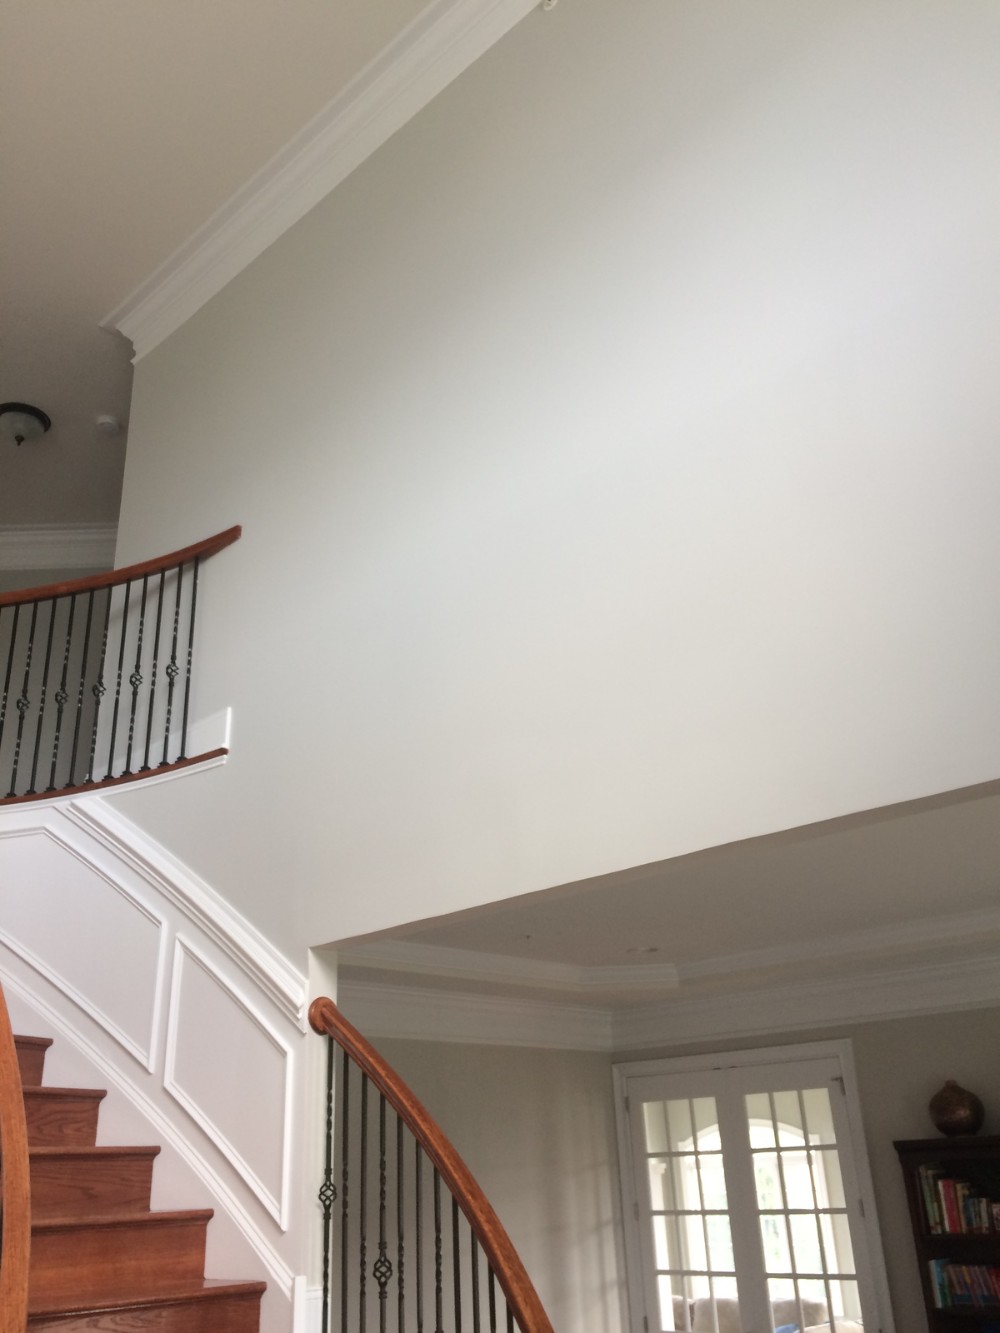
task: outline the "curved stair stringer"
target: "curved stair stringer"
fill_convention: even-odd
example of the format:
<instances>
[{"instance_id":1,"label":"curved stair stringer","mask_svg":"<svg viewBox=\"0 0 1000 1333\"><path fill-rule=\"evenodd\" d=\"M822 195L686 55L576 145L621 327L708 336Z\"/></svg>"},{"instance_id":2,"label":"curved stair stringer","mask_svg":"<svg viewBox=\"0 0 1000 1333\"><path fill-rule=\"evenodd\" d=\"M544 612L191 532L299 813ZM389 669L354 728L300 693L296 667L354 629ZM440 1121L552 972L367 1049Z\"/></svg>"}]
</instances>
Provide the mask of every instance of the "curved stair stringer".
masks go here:
<instances>
[{"instance_id":1,"label":"curved stair stringer","mask_svg":"<svg viewBox=\"0 0 1000 1333\"><path fill-rule=\"evenodd\" d=\"M261 1326L265 1333L284 1333L304 1320L306 1253L312 1235L310 1210L302 1208L303 1127L310 1127L305 1093L309 1047L304 1020L306 980L217 894L95 795L0 811L0 966L18 1030L58 1037L45 1082L85 1086L97 1083L110 1089L100 1128L102 1142L159 1142L165 1147L154 1173L154 1208L202 1205L216 1209L209 1233L208 1274L267 1281Z\"/></svg>"}]
</instances>

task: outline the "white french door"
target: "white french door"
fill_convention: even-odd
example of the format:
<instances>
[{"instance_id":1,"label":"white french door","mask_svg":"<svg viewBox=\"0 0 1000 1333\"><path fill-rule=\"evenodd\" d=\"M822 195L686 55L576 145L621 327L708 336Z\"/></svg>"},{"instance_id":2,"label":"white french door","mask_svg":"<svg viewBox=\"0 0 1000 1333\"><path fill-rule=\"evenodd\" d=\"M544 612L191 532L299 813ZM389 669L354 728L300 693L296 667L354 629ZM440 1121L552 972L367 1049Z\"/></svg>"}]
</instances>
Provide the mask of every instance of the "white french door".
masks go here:
<instances>
[{"instance_id":1,"label":"white french door","mask_svg":"<svg viewBox=\"0 0 1000 1333\"><path fill-rule=\"evenodd\" d=\"M826 1043L820 1048L792 1048L617 1067L622 1180L634 1331L709 1329L711 1333L783 1333L823 1326L830 1333L890 1329L883 1277L872 1262L880 1263L880 1245L870 1226L873 1209L862 1146L852 1133L841 1043Z\"/></svg>"}]
</instances>

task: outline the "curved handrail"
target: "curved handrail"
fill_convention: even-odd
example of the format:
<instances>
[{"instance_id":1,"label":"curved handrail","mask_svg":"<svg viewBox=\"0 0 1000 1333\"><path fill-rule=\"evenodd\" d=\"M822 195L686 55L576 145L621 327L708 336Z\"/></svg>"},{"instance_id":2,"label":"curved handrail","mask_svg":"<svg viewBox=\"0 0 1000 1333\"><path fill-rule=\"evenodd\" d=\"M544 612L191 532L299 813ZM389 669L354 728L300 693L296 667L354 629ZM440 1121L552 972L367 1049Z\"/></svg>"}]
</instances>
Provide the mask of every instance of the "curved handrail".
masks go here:
<instances>
[{"instance_id":1,"label":"curved handrail","mask_svg":"<svg viewBox=\"0 0 1000 1333\"><path fill-rule=\"evenodd\" d=\"M23 1096L15 1046L3 992L0 986L0 1156L2 1160L2 1252L0 1256L0 1333L23 1333L27 1320L28 1275L31 1229L30 1214L29 1160Z\"/></svg>"},{"instance_id":2,"label":"curved handrail","mask_svg":"<svg viewBox=\"0 0 1000 1333\"><path fill-rule=\"evenodd\" d=\"M162 556L86 578L0 594L0 805L82 792L163 773L214 757L217 752L195 756L187 754L199 573L203 560L235 542L243 532L238 524L208 538Z\"/></svg>"},{"instance_id":3,"label":"curved handrail","mask_svg":"<svg viewBox=\"0 0 1000 1333\"><path fill-rule=\"evenodd\" d=\"M24 604L95 591L123 584L167 571L198 558L206 557L216 553L239 539L242 534L242 525L234 525L218 534L165 555L129 566L80 579L0 594L0 607Z\"/></svg>"},{"instance_id":4,"label":"curved handrail","mask_svg":"<svg viewBox=\"0 0 1000 1333\"><path fill-rule=\"evenodd\" d=\"M309 1021L315 1032L332 1038L357 1064L409 1128L451 1192L477 1238L508 1301L508 1305L523 1333L553 1333L552 1327L536 1291L508 1235L477 1181L447 1137L412 1091L339 1010L331 998L316 998L309 1008Z\"/></svg>"}]
</instances>

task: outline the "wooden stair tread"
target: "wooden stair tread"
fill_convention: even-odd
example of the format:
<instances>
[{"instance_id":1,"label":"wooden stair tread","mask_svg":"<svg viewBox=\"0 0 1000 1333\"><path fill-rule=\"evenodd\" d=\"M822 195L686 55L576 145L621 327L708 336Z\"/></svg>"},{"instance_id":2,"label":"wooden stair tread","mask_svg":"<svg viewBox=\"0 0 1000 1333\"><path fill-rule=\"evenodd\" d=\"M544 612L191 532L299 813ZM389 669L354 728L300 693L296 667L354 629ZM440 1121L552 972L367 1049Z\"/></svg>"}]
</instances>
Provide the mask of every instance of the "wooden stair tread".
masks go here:
<instances>
[{"instance_id":1,"label":"wooden stair tread","mask_svg":"<svg viewBox=\"0 0 1000 1333\"><path fill-rule=\"evenodd\" d=\"M37 1144L29 1146L29 1158L39 1158L68 1161L81 1159L88 1160L116 1160L124 1157L150 1159L158 1155L161 1150L160 1145L53 1145Z\"/></svg>"},{"instance_id":2,"label":"wooden stair tread","mask_svg":"<svg viewBox=\"0 0 1000 1333\"><path fill-rule=\"evenodd\" d=\"M232 1294L251 1296L262 1295L266 1288L264 1281L201 1278L177 1281L151 1295L147 1290L123 1291L117 1288L82 1300L69 1296L45 1299L29 1303L29 1316L83 1313L99 1313L137 1307L173 1304L195 1300L209 1300Z\"/></svg>"},{"instance_id":3,"label":"wooden stair tread","mask_svg":"<svg viewBox=\"0 0 1000 1333\"><path fill-rule=\"evenodd\" d=\"M213 1209L199 1209L159 1211L142 1210L96 1216L85 1214L75 1214L32 1221L32 1234L75 1229L108 1229L116 1227L153 1226L163 1226L187 1223L200 1224L209 1222L213 1215Z\"/></svg>"},{"instance_id":4,"label":"wooden stair tread","mask_svg":"<svg viewBox=\"0 0 1000 1333\"><path fill-rule=\"evenodd\" d=\"M34 1098L50 1098L56 1100L63 1098L97 1100L101 1100L107 1096L107 1089L97 1089L54 1087L46 1085L28 1087L24 1089L25 1095Z\"/></svg>"}]
</instances>

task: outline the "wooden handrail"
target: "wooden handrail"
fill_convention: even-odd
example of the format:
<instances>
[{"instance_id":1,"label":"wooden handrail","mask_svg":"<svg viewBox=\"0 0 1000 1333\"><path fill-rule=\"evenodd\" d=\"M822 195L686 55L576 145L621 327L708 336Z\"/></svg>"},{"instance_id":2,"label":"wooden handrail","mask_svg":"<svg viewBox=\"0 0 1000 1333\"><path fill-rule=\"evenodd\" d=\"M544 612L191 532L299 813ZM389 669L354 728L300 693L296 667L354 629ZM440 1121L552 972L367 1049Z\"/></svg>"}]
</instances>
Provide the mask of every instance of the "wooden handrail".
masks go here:
<instances>
[{"instance_id":1,"label":"wooden handrail","mask_svg":"<svg viewBox=\"0 0 1000 1333\"><path fill-rule=\"evenodd\" d=\"M28 1275L31 1230L30 1207L29 1160L23 1096L15 1046L3 991L0 986L0 1156L2 1160L2 1252L0 1256L0 1333L23 1333L27 1320Z\"/></svg>"},{"instance_id":2,"label":"wooden handrail","mask_svg":"<svg viewBox=\"0 0 1000 1333\"><path fill-rule=\"evenodd\" d=\"M485 1253L522 1333L552 1333L552 1327L535 1289L507 1233L474 1176L434 1119L405 1083L328 998L316 998L309 1007L309 1022L317 1033L331 1037L364 1072L416 1138L461 1209Z\"/></svg>"},{"instance_id":3,"label":"wooden handrail","mask_svg":"<svg viewBox=\"0 0 1000 1333\"><path fill-rule=\"evenodd\" d=\"M23 604L103 589L171 570L194 559L212 555L239 539L242 533L242 526L236 525L213 536L170 553L153 559L85 578L0 594L0 607Z\"/></svg>"}]
</instances>

